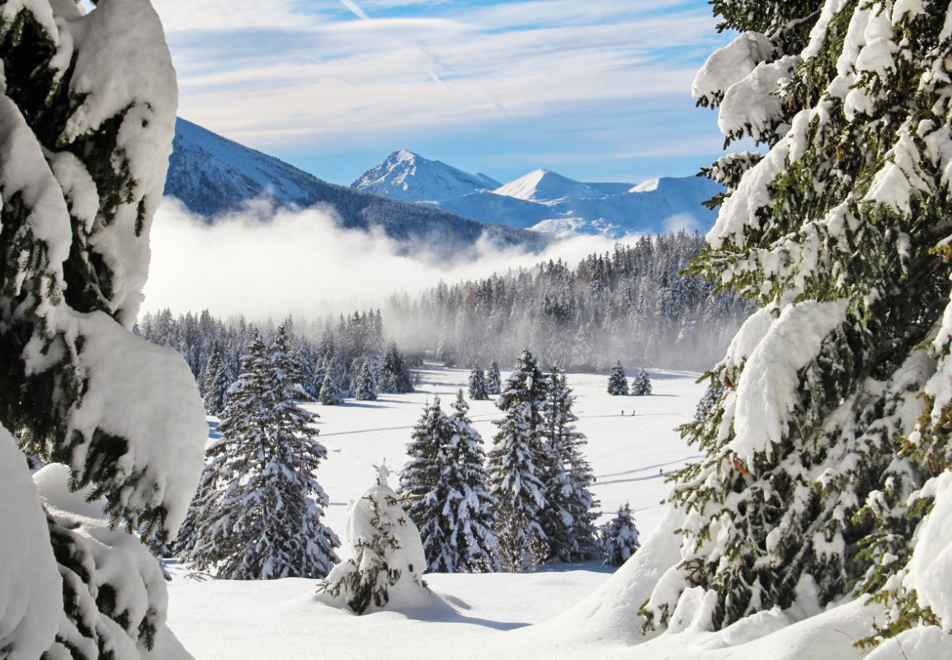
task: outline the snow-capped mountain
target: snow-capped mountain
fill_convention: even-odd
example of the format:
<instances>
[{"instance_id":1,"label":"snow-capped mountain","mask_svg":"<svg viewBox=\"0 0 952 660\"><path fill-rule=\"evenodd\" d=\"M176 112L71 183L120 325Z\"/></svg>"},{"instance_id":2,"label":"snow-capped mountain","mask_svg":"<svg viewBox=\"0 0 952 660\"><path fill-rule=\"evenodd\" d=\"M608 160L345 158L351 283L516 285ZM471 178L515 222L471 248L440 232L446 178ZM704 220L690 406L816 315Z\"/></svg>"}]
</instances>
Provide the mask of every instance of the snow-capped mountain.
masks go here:
<instances>
[{"instance_id":1,"label":"snow-capped mountain","mask_svg":"<svg viewBox=\"0 0 952 660\"><path fill-rule=\"evenodd\" d=\"M568 199L587 199L604 197L605 193L590 185L572 180L556 173L542 169L537 169L511 182L499 187L493 191L498 195L542 203Z\"/></svg>"},{"instance_id":2,"label":"snow-capped mountain","mask_svg":"<svg viewBox=\"0 0 952 660\"><path fill-rule=\"evenodd\" d=\"M499 182L480 173L470 174L445 164L440 161L429 160L409 151L401 150L391 154L381 163L361 176L351 187L356 190L414 202L437 202L457 197L480 190L492 190L502 186Z\"/></svg>"},{"instance_id":3,"label":"snow-capped mountain","mask_svg":"<svg viewBox=\"0 0 952 660\"><path fill-rule=\"evenodd\" d=\"M494 189L478 187L489 178L482 175L481 183L469 183L470 190L455 196L449 193L465 186L450 187L432 172L454 172L467 177L473 177L442 163L427 160L405 151L394 153L383 163L353 184L352 188L361 189L371 185L374 172L391 172L397 174L375 189L380 193L414 200L449 211L474 220L536 230L560 236L582 233L591 234L600 233L615 237L631 233L653 234L682 228L704 232L712 226L716 215L701 204L723 190L718 184L699 177L663 177L636 185L627 183L582 183L542 168ZM438 165L439 169L429 169L430 164Z\"/></svg>"},{"instance_id":4,"label":"snow-capped mountain","mask_svg":"<svg viewBox=\"0 0 952 660\"><path fill-rule=\"evenodd\" d=\"M455 255L471 247L483 236L501 245L521 245L532 250L541 249L548 241L547 237L510 226L483 223L433 206L412 203L328 183L273 157L231 141L179 117L164 194L180 199L190 211L202 216L205 222L212 223L223 213L240 208L244 203L257 198L267 198L277 206L304 208L319 204L331 205L339 216L343 227L369 230L374 227L381 227L390 238L415 245L419 244L443 256Z\"/></svg>"}]
</instances>

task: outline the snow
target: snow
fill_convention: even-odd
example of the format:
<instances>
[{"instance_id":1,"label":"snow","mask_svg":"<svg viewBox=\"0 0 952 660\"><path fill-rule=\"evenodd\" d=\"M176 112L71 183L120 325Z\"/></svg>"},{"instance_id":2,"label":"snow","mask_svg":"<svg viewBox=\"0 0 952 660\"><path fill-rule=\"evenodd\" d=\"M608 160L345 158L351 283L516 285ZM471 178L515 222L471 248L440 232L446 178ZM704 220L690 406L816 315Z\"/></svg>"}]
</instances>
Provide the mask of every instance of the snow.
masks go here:
<instances>
[{"instance_id":1,"label":"snow","mask_svg":"<svg viewBox=\"0 0 952 660\"><path fill-rule=\"evenodd\" d=\"M901 130L898 142L887 155L887 160L883 166L876 174L872 184L864 199L889 206L906 216L911 213L911 198L914 193L929 193L928 183L919 175L921 157L909 130Z\"/></svg>"},{"instance_id":2,"label":"snow","mask_svg":"<svg viewBox=\"0 0 952 660\"><path fill-rule=\"evenodd\" d=\"M577 397L578 428L588 436L587 452L598 480L592 489L602 503L602 521L608 520L625 500L630 500L644 545L615 574L596 563L546 566L531 574L424 574L432 595L409 606L358 616L318 601L315 580L291 579L264 581L201 581L187 578L187 568L173 564L168 623L195 658L296 660L314 654L347 660L380 657L384 639L386 656L395 660L452 657L488 660L572 658L714 660L801 660L839 660L864 657L852 642L872 633L873 620L883 621L882 608L853 601L820 612L810 580L800 580L797 602L789 611L772 610L756 614L716 633L706 630L710 598L699 589L685 597L672 620L677 631L642 634L639 610L661 577L681 558L679 529L683 515L658 503L669 489L658 469L670 470L697 456L680 439L673 427L690 419L706 385L695 383L696 374L650 371L655 394L638 399L638 416L618 413L632 401L605 393L605 374L569 374L568 381ZM326 520L333 529L344 531L347 503L359 497L383 456L395 468L406 462L405 446L423 404L436 395L449 399L468 379L469 371L428 367L415 394L382 396L379 400L321 408L321 437L330 454L316 475L332 500ZM501 417L493 401L471 401L471 418L486 442L496 430L491 420ZM926 631L902 646L943 650L947 640ZM942 654L907 657L940 658Z\"/></svg>"},{"instance_id":3,"label":"snow","mask_svg":"<svg viewBox=\"0 0 952 660\"><path fill-rule=\"evenodd\" d=\"M935 503L929 515L917 532L918 536L912 558L907 568L908 572L903 583L905 587L917 590L920 606L930 607L946 628L952 627L952 526L949 522L952 518L952 472L946 471L935 479L935 483L927 485L935 492Z\"/></svg>"},{"instance_id":4,"label":"snow","mask_svg":"<svg viewBox=\"0 0 952 660\"><path fill-rule=\"evenodd\" d=\"M772 443L780 443L786 431L786 423L799 401L798 386L800 381L798 371L812 361L818 353L825 338L846 319L847 301L818 302L806 301L786 306L750 355L736 389L736 406L734 415L725 414L721 429L733 424L735 435L729 446L749 467L754 465L754 456L759 453L770 454Z\"/></svg>"},{"instance_id":5,"label":"snow","mask_svg":"<svg viewBox=\"0 0 952 660\"><path fill-rule=\"evenodd\" d=\"M82 314L60 309L67 335L85 337L79 358L88 378L88 388L81 401L69 414L67 434L79 433L85 440L73 447L73 468L81 473L86 469L87 450L97 428L128 439L129 445L112 480L119 491L122 505L134 507L155 507L161 504L167 511L166 526L173 535L183 519L202 470L204 441L207 431L202 400L191 372L183 358L170 348L154 345L124 329L104 313ZM126 482L129 476L142 472L142 479ZM151 402L148 406L140 405L141 400Z\"/></svg>"},{"instance_id":6,"label":"snow","mask_svg":"<svg viewBox=\"0 0 952 660\"><path fill-rule=\"evenodd\" d=\"M4 523L0 540L0 649L10 651L5 660L34 660L50 647L58 630L63 609L62 583L52 551L46 517L23 455L6 429L0 426L0 519Z\"/></svg>"},{"instance_id":7,"label":"snow","mask_svg":"<svg viewBox=\"0 0 952 660\"><path fill-rule=\"evenodd\" d=\"M101 613L89 602L80 606L87 625L106 640L106 646L115 648L118 657L136 658L144 648L138 640L140 622L152 621L158 633L151 657L166 660L189 657L180 647L175 637L165 626L165 613L168 601L165 579L160 565L138 536L129 532L123 527L114 528L103 511L106 501L93 499L89 487L75 492L70 489L71 474L68 466L53 463L43 467L32 478L50 516L63 528L68 530L74 540L91 561L84 561L82 555L77 556L87 574L89 589L79 600L96 596L97 591L107 586L111 588L114 601L113 611L128 622L120 625L118 617L113 619ZM71 634L69 624L64 620L59 633L75 642L79 635ZM59 618L63 611L60 603Z\"/></svg>"},{"instance_id":8,"label":"snow","mask_svg":"<svg viewBox=\"0 0 952 660\"><path fill-rule=\"evenodd\" d=\"M800 62L800 58L796 56L787 56L771 63L760 62L750 74L730 86L726 91L718 113L718 127L724 135L732 135L743 131L748 127L755 136L759 136L770 127L773 122L782 115L782 99L776 92L779 83L788 77Z\"/></svg>"},{"instance_id":9,"label":"snow","mask_svg":"<svg viewBox=\"0 0 952 660\"><path fill-rule=\"evenodd\" d=\"M728 45L714 52L696 75L692 87L692 95L696 98L706 98L725 93L731 86L747 77L760 63L769 59L775 49L772 42L762 34L749 31L740 35Z\"/></svg>"},{"instance_id":10,"label":"snow","mask_svg":"<svg viewBox=\"0 0 952 660\"><path fill-rule=\"evenodd\" d=\"M68 119L62 140L70 142L93 133L107 120L125 111L117 136L117 151L123 154L136 187L129 193L133 203L122 203L110 225L96 225L88 242L112 271L110 310L119 312L119 320L131 329L143 298L141 292L147 278L150 253L148 242L139 238L142 233L148 234L151 219L161 200L175 126L175 113L178 97L175 73L158 16L148 0L101 0L94 11L67 24L75 45L76 64L69 88L73 94L86 95L82 103Z\"/></svg>"}]
</instances>

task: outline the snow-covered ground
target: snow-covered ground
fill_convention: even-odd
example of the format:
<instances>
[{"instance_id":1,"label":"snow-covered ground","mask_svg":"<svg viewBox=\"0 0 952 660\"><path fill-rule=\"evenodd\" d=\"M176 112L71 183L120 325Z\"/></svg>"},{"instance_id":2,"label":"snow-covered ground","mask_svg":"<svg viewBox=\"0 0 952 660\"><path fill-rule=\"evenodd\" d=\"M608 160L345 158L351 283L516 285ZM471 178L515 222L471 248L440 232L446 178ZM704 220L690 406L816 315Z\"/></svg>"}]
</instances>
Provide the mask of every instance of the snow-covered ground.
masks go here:
<instances>
[{"instance_id":1,"label":"snow-covered ground","mask_svg":"<svg viewBox=\"0 0 952 660\"><path fill-rule=\"evenodd\" d=\"M606 394L606 375L569 374L576 396L577 427L588 436L588 455L598 480L593 491L602 502L603 522L625 501L630 502L642 534L643 548L616 574L596 563L544 567L533 574L429 574L424 576L435 595L426 606L357 616L315 600L316 580L294 579L240 582L191 579L183 566L171 566L169 626L197 660L296 660L315 657L343 660L458 658L501 659L603 658L705 660L757 658L763 660L862 658L852 641L868 635L873 617L882 611L851 602L796 623L786 612L764 612L714 634L703 630L709 610L699 589L673 616L670 631L647 641L640 634L636 612L663 571L678 559L678 537L672 533L677 523L660 504L668 489L664 476L698 455L680 439L675 427L691 418L705 385L695 383L696 374L650 371L654 393L648 397L614 397ZM423 371L415 394L382 396L377 402L351 402L341 407L312 407L321 414L321 437L330 454L316 475L332 501L326 515L329 525L343 537L347 503L364 492L376 479L373 465L384 459L394 472L404 464L406 444L427 400L440 395L445 410L468 378L468 371L432 367ZM492 402L472 402L471 417L489 447L499 414ZM903 657L897 645L889 641L877 651L876 659Z\"/></svg>"},{"instance_id":2,"label":"snow-covered ground","mask_svg":"<svg viewBox=\"0 0 952 660\"><path fill-rule=\"evenodd\" d=\"M314 599L316 581L301 579L241 582L190 579L185 568L173 567L168 624L197 660L328 658L428 658L492 647L505 648L501 633L553 618L594 592L611 574L611 570L594 563L544 568L533 574L430 574L425 577L432 590L443 598L424 612L381 612L360 617L328 607ZM697 374L652 371L654 394L648 397L610 397L606 392L607 376L594 374L568 374L576 399L577 427L588 436L588 456L598 480L593 490L602 503L602 522L610 518L622 503L629 501L643 536L658 524L662 511L660 502L669 488L663 478L698 453L682 441L674 427L689 420L706 386L695 383ZM404 395L383 395L375 402L352 402L336 407L308 406L320 415L320 437L329 454L316 475L331 500L326 522L342 537L348 503L370 487L376 475L373 466L384 459L395 473L406 461L405 447L427 401L439 395L445 411L468 379L469 371L431 367L423 370L415 393ZM496 428L491 421L502 416L491 401L471 401L470 417L489 449Z\"/></svg>"}]
</instances>

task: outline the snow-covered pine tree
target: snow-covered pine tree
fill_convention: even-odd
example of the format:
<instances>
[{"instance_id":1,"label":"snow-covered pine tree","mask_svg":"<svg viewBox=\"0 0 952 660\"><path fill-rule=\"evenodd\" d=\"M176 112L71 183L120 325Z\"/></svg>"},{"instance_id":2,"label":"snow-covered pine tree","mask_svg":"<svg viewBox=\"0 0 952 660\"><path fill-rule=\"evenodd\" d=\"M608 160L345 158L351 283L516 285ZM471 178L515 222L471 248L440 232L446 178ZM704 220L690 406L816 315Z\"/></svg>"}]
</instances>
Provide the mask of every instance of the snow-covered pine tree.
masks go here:
<instances>
[{"instance_id":1,"label":"snow-covered pine tree","mask_svg":"<svg viewBox=\"0 0 952 660\"><path fill-rule=\"evenodd\" d=\"M539 522L542 509L546 506L545 489L542 479L547 472L550 458L545 446L545 426L543 416L548 386L547 378L539 369L534 357L526 348L517 362L496 404L504 414L504 418L494 423L500 427L488 456L488 468L490 476L490 492L497 499L496 512L501 564L504 570L519 571L531 570L548 555L545 537Z\"/></svg>"},{"instance_id":2,"label":"snow-covered pine tree","mask_svg":"<svg viewBox=\"0 0 952 660\"><path fill-rule=\"evenodd\" d=\"M487 400L489 396L486 379L483 371L477 363L473 367L470 373L468 385L469 395L470 399L475 400Z\"/></svg>"},{"instance_id":3,"label":"snow-covered pine tree","mask_svg":"<svg viewBox=\"0 0 952 660\"><path fill-rule=\"evenodd\" d=\"M629 395L629 388L625 372L621 362L617 361L615 366L611 370L608 382L608 386L607 390L610 395L616 396L621 395L625 396Z\"/></svg>"},{"instance_id":4,"label":"snow-covered pine tree","mask_svg":"<svg viewBox=\"0 0 952 660\"><path fill-rule=\"evenodd\" d=\"M373 401L377 399L378 395L376 379L372 371L369 359L365 360L362 365L357 378L356 394L355 399L362 401Z\"/></svg>"},{"instance_id":5,"label":"snow-covered pine tree","mask_svg":"<svg viewBox=\"0 0 952 660\"><path fill-rule=\"evenodd\" d=\"M346 528L347 546L342 552L346 556L318 586L318 599L337 607L347 607L356 614L381 610L393 600L397 604L417 604L421 596L431 593L421 575L426 564L419 531L401 506L402 501L388 485L389 471L383 463L378 469L376 484L350 506Z\"/></svg>"},{"instance_id":6,"label":"snow-covered pine tree","mask_svg":"<svg viewBox=\"0 0 952 660\"><path fill-rule=\"evenodd\" d=\"M486 375L486 387L488 395L497 395L501 393L501 377L498 364L494 359L491 363Z\"/></svg>"},{"instance_id":7,"label":"snow-covered pine tree","mask_svg":"<svg viewBox=\"0 0 952 660\"><path fill-rule=\"evenodd\" d=\"M443 476L453 459L449 452L449 444L452 432L446 416L441 409L439 397L435 397L424 410L420 419L412 432L411 441L407 446L407 454L410 459L402 471L400 478L400 494L406 505L407 513L419 529L421 537L428 570L439 572L454 572L454 557L450 547L451 540L446 519L447 507L450 497L450 486Z\"/></svg>"},{"instance_id":8,"label":"snow-covered pine tree","mask_svg":"<svg viewBox=\"0 0 952 660\"><path fill-rule=\"evenodd\" d=\"M322 377L322 383L319 400L324 405L334 406L343 404L344 399L339 382L338 370L334 356L329 356L325 361L321 369Z\"/></svg>"},{"instance_id":9,"label":"snow-covered pine tree","mask_svg":"<svg viewBox=\"0 0 952 660\"><path fill-rule=\"evenodd\" d=\"M328 498L313 476L327 452L316 439L318 431L311 426L315 416L297 405L303 388L288 377L284 367L291 357L283 325L269 348L257 334L247 347L243 372L229 393L229 399L218 429L222 437L207 449L208 461L194 505L195 544L183 557L200 570L211 569L221 579L270 579L286 577L324 577L337 560L333 549L339 546L338 538L321 520Z\"/></svg>"},{"instance_id":10,"label":"snow-covered pine tree","mask_svg":"<svg viewBox=\"0 0 952 660\"><path fill-rule=\"evenodd\" d=\"M486 469L482 438L473 427L468 415L469 407L463 396L463 391L458 390L456 401L452 405L454 412L448 417L451 433L448 453L451 457L445 479L451 486L450 504L453 509L452 527L448 535L453 540L451 544L455 551L454 570L458 572L489 572L496 569L496 559L497 541L494 529L495 519L493 511L496 501L488 490L489 475Z\"/></svg>"},{"instance_id":11,"label":"snow-covered pine tree","mask_svg":"<svg viewBox=\"0 0 952 660\"><path fill-rule=\"evenodd\" d=\"M619 567L633 555L640 548L639 534L630 510L629 503L627 502L620 507L616 516L600 528L600 536L605 566Z\"/></svg>"},{"instance_id":12,"label":"snow-covered pine tree","mask_svg":"<svg viewBox=\"0 0 952 660\"><path fill-rule=\"evenodd\" d=\"M174 644L174 636L165 633L165 585L144 547L127 530L143 529L147 535L176 533L201 470L201 447L207 432L199 393L187 364L172 351L152 345L131 333L148 274L150 222L161 198L174 129L177 95L175 75L158 16L145 0L103 0L88 14L73 2L3 2L0 20L0 185L2 241L0 256L0 482L6 507L0 507L0 584L0 648L16 657L137 658L153 645ZM84 488L84 495L104 503L103 522L79 521L70 511L47 504L46 516L24 460L7 429L18 431L27 451L41 456L62 477L60 487ZM95 538L106 529L114 542L105 545ZM154 649L158 657L176 652L168 647Z\"/></svg>"},{"instance_id":13,"label":"snow-covered pine tree","mask_svg":"<svg viewBox=\"0 0 952 660\"><path fill-rule=\"evenodd\" d=\"M205 409L208 414L217 416L223 411L227 401L227 391L233 381L230 376L228 365L226 364L220 344L216 341L213 347L212 352L206 364L204 389L205 393L204 398Z\"/></svg>"},{"instance_id":14,"label":"snow-covered pine tree","mask_svg":"<svg viewBox=\"0 0 952 660\"><path fill-rule=\"evenodd\" d=\"M948 549L947 521L924 516L952 504L949 482L949 331L949 219L952 215L947 172L952 164L949 73L952 14L945 2L806 2L714 0L724 28L742 31L730 45L713 53L695 80L694 93L704 105L720 105L719 124L729 141L746 133L770 149L765 155L744 152L723 157L708 172L728 189L696 271L757 301L761 307L742 327L713 377L727 391L702 419L684 427L684 435L707 455L679 475L673 501L685 518L681 563L667 572L643 610L649 625L665 624L685 587L700 586L717 596L710 623L718 629L759 610L790 607L800 590L812 592L822 606L842 597L870 592L898 600L900 614L885 635L922 620L952 630L948 572L924 579L937 542ZM918 554L925 537L932 550Z\"/></svg>"},{"instance_id":15,"label":"snow-covered pine tree","mask_svg":"<svg viewBox=\"0 0 952 660\"><path fill-rule=\"evenodd\" d=\"M650 379L645 369L643 367L633 379L631 387L631 395L636 396L641 396L650 395L652 391L652 387Z\"/></svg>"},{"instance_id":16,"label":"snow-covered pine tree","mask_svg":"<svg viewBox=\"0 0 952 660\"><path fill-rule=\"evenodd\" d=\"M585 436L576 429L574 424L578 419L572 410L573 396L563 371L558 367L554 367L549 380L543 413L545 444L549 457L544 478L546 506L540 513L540 523L549 545L548 562L571 562L588 560L600 556L600 550L594 521L598 514L592 510L599 505L589 488L596 481L590 466L582 453L582 446L586 444Z\"/></svg>"}]
</instances>

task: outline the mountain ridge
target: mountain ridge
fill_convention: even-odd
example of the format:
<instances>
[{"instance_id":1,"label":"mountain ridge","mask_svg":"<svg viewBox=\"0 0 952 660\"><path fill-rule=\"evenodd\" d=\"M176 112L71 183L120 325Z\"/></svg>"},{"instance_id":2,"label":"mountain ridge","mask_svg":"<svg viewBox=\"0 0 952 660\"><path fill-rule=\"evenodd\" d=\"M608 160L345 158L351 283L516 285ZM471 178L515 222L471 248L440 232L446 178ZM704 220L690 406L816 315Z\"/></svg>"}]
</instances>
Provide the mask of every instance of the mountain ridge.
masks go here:
<instances>
[{"instance_id":1,"label":"mountain ridge","mask_svg":"<svg viewBox=\"0 0 952 660\"><path fill-rule=\"evenodd\" d=\"M343 228L367 231L376 228L382 229L387 236L403 245L406 252L428 253L441 258L448 258L474 251L477 243L483 238L502 246L518 245L533 251L540 250L551 241L548 237L519 228L473 220L448 210L354 190L326 182L281 160L218 135L182 118L178 118L164 194L180 200L188 210L200 216L205 223L212 224L225 215L239 210L250 201L265 198L277 207L307 208L321 203L333 207Z\"/></svg>"},{"instance_id":2,"label":"mountain ridge","mask_svg":"<svg viewBox=\"0 0 952 660\"><path fill-rule=\"evenodd\" d=\"M717 214L703 206L704 202L723 190L717 183L698 177L660 177L637 184L616 182L598 183L579 182L547 169L536 169L495 189L472 183L472 176L439 161L432 161L407 150L396 151L352 184L352 189L371 189L380 194L414 199L416 203L442 209L477 221L497 223L563 237L581 234L602 234L616 239L630 233L655 234L681 228L704 232L713 225ZM439 164L441 172L452 172L457 182L469 177L470 184L451 186L432 183L438 178L430 171L419 171L421 165ZM453 196L452 190L465 190L464 194Z\"/></svg>"}]
</instances>

